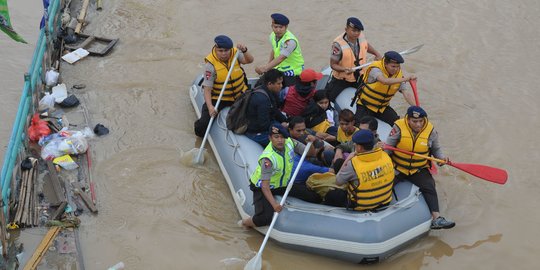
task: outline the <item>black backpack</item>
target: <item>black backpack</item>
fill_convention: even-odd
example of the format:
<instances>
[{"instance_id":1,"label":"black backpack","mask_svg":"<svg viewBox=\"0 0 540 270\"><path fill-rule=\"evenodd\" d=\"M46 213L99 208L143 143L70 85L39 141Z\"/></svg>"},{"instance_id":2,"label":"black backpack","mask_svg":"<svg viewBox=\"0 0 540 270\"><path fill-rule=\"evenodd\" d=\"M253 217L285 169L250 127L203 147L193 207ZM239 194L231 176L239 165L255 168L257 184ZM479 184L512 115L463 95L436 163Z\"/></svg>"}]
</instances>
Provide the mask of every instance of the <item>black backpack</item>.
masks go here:
<instances>
[{"instance_id":1,"label":"black backpack","mask_svg":"<svg viewBox=\"0 0 540 270\"><path fill-rule=\"evenodd\" d=\"M248 90L241 95L238 99L236 99L232 106L231 106L226 118L226 124L227 128L237 134L244 134L247 130L248 125L249 121L247 117L247 110L251 96L255 93L260 93L264 94L268 99L269 97L265 90L257 88L252 90Z\"/></svg>"}]
</instances>

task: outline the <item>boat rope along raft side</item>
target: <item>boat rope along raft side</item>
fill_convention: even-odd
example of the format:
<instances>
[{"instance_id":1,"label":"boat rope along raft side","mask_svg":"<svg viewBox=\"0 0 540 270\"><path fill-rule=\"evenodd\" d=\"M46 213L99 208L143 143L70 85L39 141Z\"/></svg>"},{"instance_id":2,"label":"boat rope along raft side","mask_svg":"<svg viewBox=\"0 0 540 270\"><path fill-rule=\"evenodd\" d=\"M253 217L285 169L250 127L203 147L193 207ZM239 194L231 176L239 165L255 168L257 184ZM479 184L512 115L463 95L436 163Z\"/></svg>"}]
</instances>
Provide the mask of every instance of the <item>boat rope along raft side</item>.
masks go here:
<instances>
[{"instance_id":1,"label":"boat rope along raft side","mask_svg":"<svg viewBox=\"0 0 540 270\"><path fill-rule=\"evenodd\" d=\"M394 200L387 210L376 212L356 212L334 207L309 203L292 197L287 198L287 202L269 237L281 245L294 249L353 262L374 262L387 258L418 238L430 232L431 214L418 188L407 182L402 182L395 185L395 192L399 200ZM225 119L229 108L225 108L220 113L211 129L208 140L234 200L236 206L242 218L253 215L252 193L249 187L249 176L256 168L258 158L263 149L260 145L243 135L235 134L226 128ZM198 118L204 101L201 83L202 75L195 79L189 91L191 100ZM338 97L337 102L345 109L356 89L347 89ZM384 140L390 131L390 126L380 123L381 138ZM255 229L264 234L268 227L259 227ZM250 80L250 85L254 84L255 80Z\"/></svg>"}]
</instances>

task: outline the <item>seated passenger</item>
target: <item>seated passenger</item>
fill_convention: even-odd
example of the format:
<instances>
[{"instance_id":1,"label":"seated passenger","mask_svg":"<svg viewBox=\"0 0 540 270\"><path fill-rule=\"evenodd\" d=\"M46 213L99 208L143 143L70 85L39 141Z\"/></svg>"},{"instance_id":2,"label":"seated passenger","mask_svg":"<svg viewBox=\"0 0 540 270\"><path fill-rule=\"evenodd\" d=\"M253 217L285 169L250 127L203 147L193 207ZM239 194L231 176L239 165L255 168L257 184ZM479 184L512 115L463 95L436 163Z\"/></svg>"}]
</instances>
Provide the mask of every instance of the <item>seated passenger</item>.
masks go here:
<instances>
[{"instance_id":1,"label":"seated passenger","mask_svg":"<svg viewBox=\"0 0 540 270\"><path fill-rule=\"evenodd\" d=\"M327 96L325 90L320 90L315 93L312 100L302 115L306 121L306 127L316 132L316 136L326 141L331 142L335 142L337 133L337 128L333 126L328 120L326 111L329 110L330 102Z\"/></svg>"},{"instance_id":2,"label":"seated passenger","mask_svg":"<svg viewBox=\"0 0 540 270\"><path fill-rule=\"evenodd\" d=\"M293 172L293 159L295 154L303 153L306 147L302 144L295 144L289 136L288 130L279 124L273 124L268 130L270 142L263 152L259 157L258 165L256 169L250 177L250 188L253 192L253 200L255 211L254 215L243 220L242 225L250 227L264 226L270 224L274 212L281 212L282 206L275 200L274 195L283 195L289 182ZM291 196L298 197L302 199L311 198L313 202L320 202L321 200L318 194L309 190L303 185L293 185L290 191Z\"/></svg>"},{"instance_id":3,"label":"seated passenger","mask_svg":"<svg viewBox=\"0 0 540 270\"><path fill-rule=\"evenodd\" d=\"M302 114L316 92L315 86L316 86L318 80L319 80L323 77L322 73L314 71L313 69L307 69L302 71L299 80L293 85L285 88L281 91L280 96L283 96L283 103L282 110L288 117L297 116Z\"/></svg>"},{"instance_id":4,"label":"seated passenger","mask_svg":"<svg viewBox=\"0 0 540 270\"><path fill-rule=\"evenodd\" d=\"M275 69L271 69L263 75L262 79L263 83L259 87L263 89L267 94L256 92L250 97L246 113L246 116L249 122L245 135L249 138L258 143L263 147L267 146L269 142L269 135L268 131L270 126L274 123L280 123L285 126L287 125L285 117L278 108L278 95L282 87L283 77L283 73Z\"/></svg>"},{"instance_id":5,"label":"seated passenger","mask_svg":"<svg viewBox=\"0 0 540 270\"><path fill-rule=\"evenodd\" d=\"M394 171L392 161L388 154L380 148L374 148L374 136L369 130L360 130L354 134L352 138L355 148L356 155L344 163L336 177L336 185L348 184L347 190L336 189L328 191L325 198L325 204L341 207L346 207L358 211L371 210L380 208L389 205L392 200L392 191L394 179Z\"/></svg>"}]
</instances>

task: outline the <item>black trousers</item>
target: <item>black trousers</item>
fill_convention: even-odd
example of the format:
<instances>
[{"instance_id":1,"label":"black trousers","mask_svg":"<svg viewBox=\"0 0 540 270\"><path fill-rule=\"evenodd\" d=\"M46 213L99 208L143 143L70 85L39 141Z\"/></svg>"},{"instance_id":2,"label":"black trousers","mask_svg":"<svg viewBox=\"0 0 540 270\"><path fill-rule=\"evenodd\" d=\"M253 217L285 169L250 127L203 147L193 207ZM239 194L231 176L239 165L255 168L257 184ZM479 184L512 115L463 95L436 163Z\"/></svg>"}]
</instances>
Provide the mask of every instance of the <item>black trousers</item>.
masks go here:
<instances>
[{"instance_id":1,"label":"black trousers","mask_svg":"<svg viewBox=\"0 0 540 270\"><path fill-rule=\"evenodd\" d=\"M260 188L255 188L254 189L252 185L253 195L253 202L255 210L255 214L253 215L252 219L254 223L257 227L261 226L265 226L270 224L272 220L274 212L273 208L266 198ZM299 184L293 184L289 195L309 202L316 203L320 203L321 199L319 195L315 192L308 189L305 185ZM271 190L273 195L282 195L285 193L286 187Z\"/></svg>"},{"instance_id":2,"label":"black trousers","mask_svg":"<svg viewBox=\"0 0 540 270\"><path fill-rule=\"evenodd\" d=\"M360 85L356 82L349 82L345 80L335 79L337 78L332 77L330 81L327 85L325 89L328 97L331 102L335 102L336 99L343 90L350 87L356 88Z\"/></svg>"},{"instance_id":3,"label":"black trousers","mask_svg":"<svg viewBox=\"0 0 540 270\"><path fill-rule=\"evenodd\" d=\"M431 174L427 168L423 168L416 173L410 176L400 173L397 175L397 179L401 180L405 180L409 181L415 185L418 186L423 195L424 198L431 212L439 212L438 198L436 189L435 182Z\"/></svg>"},{"instance_id":4,"label":"black trousers","mask_svg":"<svg viewBox=\"0 0 540 270\"><path fill-rule=\"evenodd\" d=\"M209 114L209 111L207 106L205 102L202 107L201 116L199 119L194 122L194 131L197 136L202 138L205 134L208 125L211 118ZM223 99L220 103L218 109L217 107L218 112L222 110L224 108L230 106L235 102L231 101L223 101ZM213 105L215 105L216 101L212 100Z\"/></svg>"},{"instance_id":5,"label":"black trousers","mask_svg":"<svg viewBox=\"0 0 540 270\"><path fill-rule=\"evenodd\" d=\"M387 123L391 126L393 126L394 122L399 119L399 116L391 106L387 106L383 113L377 113L370 110L366 107L362 105L357 104L357 108L356 110L355 117L356 125L358 126L362 117L367 115L375 117Z\"/></svg>"}]
</instances>

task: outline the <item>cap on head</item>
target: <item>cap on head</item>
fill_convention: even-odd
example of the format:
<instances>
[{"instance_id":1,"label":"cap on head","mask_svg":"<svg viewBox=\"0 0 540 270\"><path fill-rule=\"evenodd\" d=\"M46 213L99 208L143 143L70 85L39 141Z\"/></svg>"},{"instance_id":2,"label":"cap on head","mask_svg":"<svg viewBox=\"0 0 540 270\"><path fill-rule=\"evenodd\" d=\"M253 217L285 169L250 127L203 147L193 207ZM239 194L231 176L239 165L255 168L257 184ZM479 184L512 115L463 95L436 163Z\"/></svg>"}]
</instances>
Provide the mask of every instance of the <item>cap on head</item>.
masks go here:
<instances>
[{"instance_id":1,"label":"cap on head","mask_svg":"<svg viewBox=\"0 0 540 270\"><path fill-rule=\"evenodd\" d=\"M306 69L302 71L299 77L302 82L308 82L320 80L323 76L323 74L312 69Z\"/></svg>"},{"instance_id":2,"label":"cap on head","mask_svg":"<svg viewBox=\"0 0 540 270\"><path fill-rule=\"evenodd\" d=\"M373 133L369 130L359 130L355 132L352 137L352 141L357 144L365 144L369 143L373 144L374 142L374 138Z\"/></svg>"},{"instance_id":3,"label":"cap on head","mask_svg":"<svg viewBox=\"0 0 540 270\"><path fill-rule=\"evenodd\" d=\"M287 26L289 24L289 20L285 15L278 13L273 13L275 14L271 14L271 19L272 17L273 21L275 24Z\"/></svg>"},{"instance_id":4,"label":"cap on head","mask_svg":"<svg viewBox=\"0 0 540 270\"><path fill-rule=\"evenodd\" d=\"M364 30L364 28L361 22L358 18L354 17L351 17L347 19L347 26L349 26L358 29L362 31Z\"/></svg>"},{"instance_id":5,"label":"cap on head","mask_svg":"<svg viewBox=\"0 0 540 270\"><path fill-rule=\"evenodd\" d=\"M274 124L270 126L269 130L269 134L271 135L276 134L280 134L285 138L289 138L289 136L290 136L288 131L286 128L279 124Z\"/></svg>"},{"instance_id":6,"label":"cap on head","mask_svg":"<svg viewBox=\"0 0 540 270\"><path fill-rule=\"evenodd\" d=\"M389 51L384 54L384 58L391 60L400 64L404 63L404 59L403 58L398 52L393 51Z\"/></svg>"},{"instance_id":7,"label":"cap on head","mask_svg":"<svg viewBox=\"0 0 540 270\"><path fill-rule=\"evenodd\" d=\"M219 35L215 37L214 41L216 45L218 48L231 49L233 46L233 41L227 36L223 35Z\"/></svg>"},{"instance_id":8,"label":"cap on head","mask_svg":"<svg viewBox=\"0 0 540 270\"><path fill-rule=\"evenodd\" d=\"M425 110L418 106L410 106L407 111L407 116L411 118L420 118L427 117L427 112L426 114Z\"/></svg>"}]
</instances>

